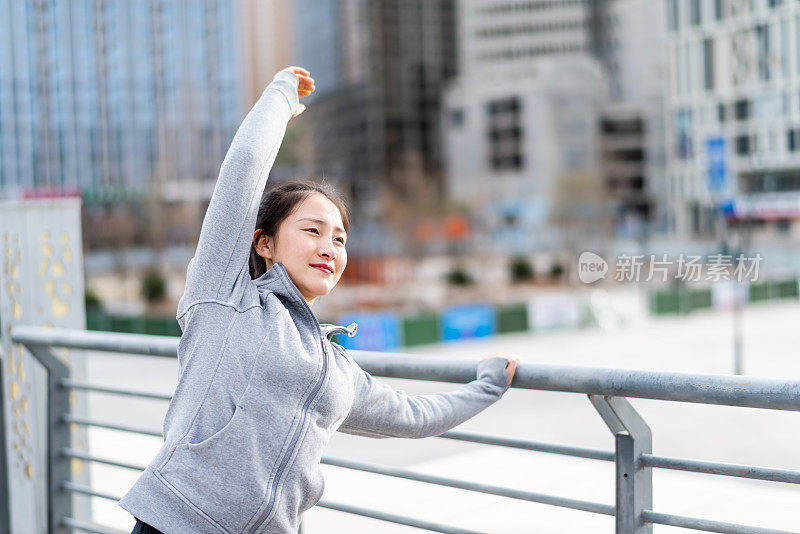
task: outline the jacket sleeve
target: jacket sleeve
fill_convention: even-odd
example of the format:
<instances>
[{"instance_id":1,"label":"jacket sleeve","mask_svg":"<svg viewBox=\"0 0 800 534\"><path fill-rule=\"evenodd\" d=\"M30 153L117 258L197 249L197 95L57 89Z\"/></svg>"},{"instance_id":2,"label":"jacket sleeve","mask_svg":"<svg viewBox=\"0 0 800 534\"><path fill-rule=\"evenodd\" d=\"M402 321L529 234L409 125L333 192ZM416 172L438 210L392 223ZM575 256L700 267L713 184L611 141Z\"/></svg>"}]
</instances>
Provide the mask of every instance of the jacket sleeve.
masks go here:
<instances>
[{"instance_id":1,"label":"jacket sleeve","mask_svg":"<svg viewBox=\"0 0 800 534\"><path fill-rule=\"evenodd\" d=\"M461 386L451 392L411 396L380 382L351 361L355 367L355 397L351 411L338 430L345 433L377 438L394 437L421 438L439 435L476 415L499 399L508 390L507 358L494 357L479 361L477 372L477 379Z\"/></svg>"},{"instance_id":2,"label":"jacket sleeve","mask_svg":"<svg viewBox=\"0 0 800 534\"><path fill-rule=\"evenodd\" d=\"M179 320L193 302L203 299L213 299L229 302L236 292L234 286L241 282L243 273L249 280L248 259L259 205L269 173L283 139L288 121L299 108L297 89L300 79L287 69L278 72L241 124L224 159L202 226L196 252L189 264L185 291L178 305L177 316Z\"/></svg>"}]
</instances>

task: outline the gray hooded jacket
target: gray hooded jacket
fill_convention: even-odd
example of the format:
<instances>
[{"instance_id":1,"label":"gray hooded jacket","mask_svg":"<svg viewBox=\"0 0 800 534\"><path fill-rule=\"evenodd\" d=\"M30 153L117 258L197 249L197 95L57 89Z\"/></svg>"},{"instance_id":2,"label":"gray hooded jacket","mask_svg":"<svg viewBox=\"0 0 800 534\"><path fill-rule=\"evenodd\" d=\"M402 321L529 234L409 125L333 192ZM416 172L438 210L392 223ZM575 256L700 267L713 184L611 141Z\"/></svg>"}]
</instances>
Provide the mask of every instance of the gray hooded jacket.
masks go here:
<instances>
[{"instance_id":1,"label":"gray hooded jacket","mask_svg":"<svg viewBox=\"0 0 800 534\"><path fill-rule=\"evenodd\" d=\"M290 117L298 110L297 76L285 70L278 73L242 123L225 158L203 225L196 252L188 266L185 291L178 305L177 318L183 332L178 348L179 380L163 424L164 444L119 504L131 514L167 534L205 533L210 534L273 533L297 532L301 514L319 501L325 484L318 463L334 430L372 437L420 438L439 434L472 417L500 398L507 389L506 359L497 357L480 361L477 379L448 393L412 396L387 386L363 371L344 348L328 339L336 333L355 334L355 329L319 323L281 262L253 281L248 270L249 251L261 195Z\"/></svg>"}]
</instances>

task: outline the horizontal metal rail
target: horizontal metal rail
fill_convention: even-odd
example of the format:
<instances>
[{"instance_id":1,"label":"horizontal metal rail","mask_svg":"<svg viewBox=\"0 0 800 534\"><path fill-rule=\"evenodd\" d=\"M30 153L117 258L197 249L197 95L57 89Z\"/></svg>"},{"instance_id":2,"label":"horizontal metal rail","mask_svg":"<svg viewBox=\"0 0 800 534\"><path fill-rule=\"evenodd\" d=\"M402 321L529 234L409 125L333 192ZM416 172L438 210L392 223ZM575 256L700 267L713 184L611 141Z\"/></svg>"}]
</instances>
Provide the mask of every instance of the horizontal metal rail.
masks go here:
<instances>
[{"instance_id":1,"label":"horizontal metal rail","mask_svg":"<svg viewBox=\"0 0 800 534\"><path fill-rule=\"evenodd\" d=\"M142 334L133 334L90 331L78 329L52 328L28 326L13 326L11 336L12 341L31 347L39 346L46 347L59 347L117 353L133 353L139 355L167 357L176 357L179 338L172 336L161 336Z\"/></svg>"},{"instance_id":2,"label":"horizontal metal rail","mask_svg":"<svg viewBox=\"0 0 800 534\"><path fill-rule=\"evenodd\" d=\"M72 414L63 416L62 421L72 423L83 426L89 426L140 434L163 438L162 432L150 430L143 428L129 425L109 423L100 422L79 416L71 415Z\"/></svg>"},{"instance_id":3,"label":"horizontal metal rail","mask_svg":"<svg viewBox=\"0 0 800 534\"><path fill-rule=\"evenodd\" d=\"M91 462L98 463L139 471L144 471L147 466L120 462L113 460L96 457L90 455L86 452L72 449L63 449L62 452L66 457L78 459Z\"/></svg>"},{"instance_id":4,"label":"horizontal metal rail","mask_svg":"<svg viewBox=\"0 0 800 534\"><path fill-rule=\"evenodd\" d=\"M122 497L108 493L96 491L90 487L77 484L69 481L62 482L62 488L66 491L105 499L115 501L119 501Z\"/></svg>"},{"instance_id":5,"label":"horizontal metal rail","mask_svg":"<svg viewBox=\"0 0 800 534\"><path fill-rule=\"evenodd\" d=\"M410 470L354 461L332 457L323 457L320 463L328 465L389 476L476 492L574 509L608 515L614 515L614 506L554 496L491 485L414 472ZM95 457L81 451L67 449L61 452L68 457L120 467L134 470L143 471L145 466L120 462L113 460Z\"/></svg>"},{"instance_id":6,"label":"horizontal metal rail","mask_svg":"<svg viewBox=\"0 0 800 534\"><path fill-rule=\"evenodd\" d=\"M325 500L320 500L316 506L385 521L441 533L452 534L482 534L478 531L469 530L411 518L404 516L374 510Z\"/></svg>"},{"instance_id":7,"label":"horizontal metal rail","mask_svg":"<svg viewBox=\"0 0 800 534\"><path fill-rule=\"evenodd\" d=\"M783 410L800 411L800 381L745 376L664 372L594 367L567 366L521 363L517 367L513 384L516 388L636 398ZM134 353L153 356L176 357L179 340L175 337L95 332L72 329L62 329L26 326L14 326L11 333L12 340L30 347L39 346L53 346L121 353ZM478 360L362 351L351 351L358 364L369 373L382 377L464 383L475 379Z\"/></svg>"},{"instance_id":8,"label":"horizontal metal rail","mask_svg":"<svg viewBox=\"0 0 800 534\"><path fill-rule=\"evenodd\" d=\"M103 393L152 399L157 400L170 401L173 395L155 393L111 386L94 385L83 382L78 382L71 379L65 379L60 381L60 386L70 389Z\"/></svg>"},{"instance_id":9,"label":"horizontal metal rail","mask_svg":"<svg viewBox=\"0 0 800 534\"><path fill-rule=\"evenodd\" d=\"M74 519L75 518L66 517L62 519L63 524L67 525L73 529L96 534L127 534L123 531L113 529L100 525Z\"/></svg>"},{"instance_id":10,"label":"horizontal metal rail","mask_svg":"<svg viewBox=\"0 0 800 534\"><path fill-rule=\"evenodd\" d=\"M798 534L798 531L788 531L742 525L675 515L654 512L647 510L642 512L642 518L645 522L653 524L659 524L684 528L726 534Z\"/></svg>"},{"instance_id":11,"label":"horizontal metal rail","mask_svg":"<svg viewBox=\"0 0 800 534\"><path fill-rule=\"evenodd\" d=\"M512 384L516 388L610 396L782 410L800 411L800 381L742 376L645 371L639 370L519 363ZM369 373L384 377L464 383L474 380L477 362L473 360L413 355L351 351L359 365Z\"/></svg>"},{"instance_id":12,"label":"horizontal metal rail","mask_svg":"<svg viewBox=\"0 0 800 534\"><path fill-rule=\"evenodd\" d=\"M641 460L643 466L709 474L787 483L800 484L800 471L734 464L674 458L643 454ZM439 437L471 442L518 448L527 450L609 461L613 461L613 453L594 449L585 449L561 445L500 438L480 434L453 432L447 432ZM159 437L164 437L160 432L127 425L99 422L77 416L64 416L65 421L81 425L104 428Z\"/></svg>"},{"instance_id":13,"label":"horizontal metal rail","mask_svg":"<svg viewBox=\"0 0 800 534\"><path fill-rule=\"evenodd\" d=\"M338 458L324 457L321 463L334 466L422 482L493 495L534 502L601 514L614 516L614 506L514 489L497 486L454 479L447 477L419 473L406 469L379 465Z\"/></svg>"},{"instance_id":14,"label":"horizontal metal rail","mask_svg":"<svg viewBox=\"0 0 800 534\"><path fill-rule=\"evenodd\" d=\"M317 502L317 506L349 513L352 513L381 520L437 532L457 534L480 534L479 532L416 519L394 514L376 511L326 500ZM64 482L63 488L68 491L85 495L111 500L115 502L119 501L122 497L111 494L96 491L89 487L68 482Z\"/></svg>"},{"instance_id":15,"label":"horizontal metal rail","mask_svg":"<svg viewBox=\"0 0 800 534\"><path fill-rule=\"evenodd\" d=\"M796 471L762 467L684 459L665 457L643 454L640 458L643 466L668 469L745 478L787 483L800 484L800 471Z\"/></svg>"},{"instance_id":16,"label":"horizontal metal rail","mask_svg":"<svg viewBox=\"0 0 800 534\"><path fill-rule=\"evenodd\" d=\"M564 499L580 506L551 502L552 496L543 495L548 500L541 500L512 495L516 491L511 489L509 494L498 493L484 490L496 487L416 473L404 469L378 466L336 458L323 458L322 463L330 465L441 485L548 504L608 515L614 515L614 506ZM641 516L645 522L713 532L736 534L798 534L794 532L741 525L682 516L646 511ZM68 491L115 501L121 500L119 496L96 491L91 488L66 481L62 486ZM95 457L72 450L63 451L67 456L137 470L143 470L144 466L125 464ZM401 518L392 514L370 511L370 514L358 514L421 528L428 528L419 525L432 523L414 520L407 522L395 521L388 517ZM347 505L329 503L325 507L321 500L318 506L344 511L357 510L367 510ZM440 532L463 532L460 530L446 530L428 529ZM485 486L485 489L477 489L473 486ZM525 494L538 496L529 492L519 492ZM580 505L591 505L586 507Z\"/></svg>"},{"instance_id":17,"label":"horizontal metal rail","mask_svg":"<svg viewBox=\"0 0 800 534\"><path fill-rule=\"evenodd\" d=\"M458 431L449 431L436 437L475 443L492 445L518 449L577 457L614 462L614 452L597 449L586 448L512 438L492 436L483 434Z\"/></svg>"}]
</instances>

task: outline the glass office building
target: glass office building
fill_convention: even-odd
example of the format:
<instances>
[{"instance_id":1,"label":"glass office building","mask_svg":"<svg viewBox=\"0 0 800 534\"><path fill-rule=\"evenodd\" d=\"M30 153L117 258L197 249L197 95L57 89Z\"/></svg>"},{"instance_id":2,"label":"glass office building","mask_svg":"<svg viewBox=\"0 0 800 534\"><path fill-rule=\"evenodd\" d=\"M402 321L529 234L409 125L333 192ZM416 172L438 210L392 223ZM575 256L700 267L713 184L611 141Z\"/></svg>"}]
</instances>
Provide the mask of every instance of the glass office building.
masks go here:
<instances>
[{"instance_id":1,"label":"glass office building","mask_svg":"<svg viewBox=\"0 0 800 534\"><path fill-rule=\"evenodd\" d=\"M47 190L82 192L87 201L141 196L166 185L178 183L214 180L226 149L242 116L234 3L223 0L196 0L184 3L161 0L0 0L0 198L15 198Z\"/></svg>"}]
</instances>

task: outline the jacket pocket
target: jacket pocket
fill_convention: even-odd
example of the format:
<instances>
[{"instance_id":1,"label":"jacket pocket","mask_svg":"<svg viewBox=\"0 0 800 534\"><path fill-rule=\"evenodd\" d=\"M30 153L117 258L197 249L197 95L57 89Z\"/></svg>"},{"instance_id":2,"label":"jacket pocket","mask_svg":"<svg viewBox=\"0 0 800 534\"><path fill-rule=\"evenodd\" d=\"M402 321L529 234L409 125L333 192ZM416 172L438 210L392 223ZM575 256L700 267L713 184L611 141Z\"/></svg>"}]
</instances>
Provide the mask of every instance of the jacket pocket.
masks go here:
<instances>
[{"instance_id":1,"label":"jacket pocket","mask_svg":"<svg viewBox=\"0 0 800 534\"><path fill-rule=\"evenodd\" d=\"M241 405L236 405L234 413L229 422L217 432L197 443L184 443L177 446L172 456L160 471L161 476L195 506L232 534L241 533L250 519L260 508L265 498L267 485L274 463L269 450L263 450L258 447L259 440L253 434L255 422Z\"/></svg>"},{"instance_id":2,"label":"jacket pocket","mask_svg":"<svg viewBox=\"0 0 800 534\"><path fill-rule=\"evenodd\" d=\"M219 441L224 438L224 435L229 432L231 428L235 423L237 416L241 417L241 408L238 404L234 406L234 412L229 421L220 429L207 438L195 443L187 442L186 447L190 450L197 452L209 447L209 446L213 446L214 442Z\"/></svg>"}]
</instances>

